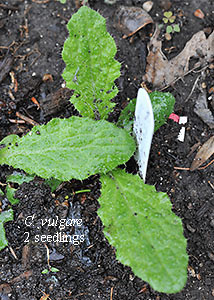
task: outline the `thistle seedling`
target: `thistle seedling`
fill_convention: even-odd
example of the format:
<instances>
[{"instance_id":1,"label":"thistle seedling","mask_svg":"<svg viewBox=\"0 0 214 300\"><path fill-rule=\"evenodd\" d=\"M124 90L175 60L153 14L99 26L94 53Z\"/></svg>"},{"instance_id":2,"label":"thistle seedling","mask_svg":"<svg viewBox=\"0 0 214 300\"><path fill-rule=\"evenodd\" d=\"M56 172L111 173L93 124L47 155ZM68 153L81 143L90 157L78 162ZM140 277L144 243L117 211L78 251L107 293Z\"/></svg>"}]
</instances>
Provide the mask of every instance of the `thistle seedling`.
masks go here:
<instances>
[{"instance_id":1,"label":"thistle seedling","mask_svg":"<svg viewBox=\"0 0 214 300\"><path fill-rule=\"evenodd\" d=\"M53 119L46 125L36 126L26 135L22 137L15 135L6 136L1 142L5 147L0 149L0 163L23 169L29 174L35 174L46 179L54 178L60 181L67 181L73 178L82 180L96 173L100 174L101 187L100 208L98 212L104 226L104 234L109 241L117 250L117 258L126 265L130 266L135 274L149 283L157 291L167 293L174 293L179 291L184 287L187 276L187 267L188 257L186 251L186 241L183 235L182 221L171 210L172 205L167 194L156 191L154 186L146 185L138 175L129 174L117 167L128 161L137 148L134 138L130 134L132 125L128 124L128 130L122 125L129 123L124 113L121 118L122 128L106 120L116 104L111 100L117 95L118 90L114 82L120 75L120 63L114 59L117 50L114 40L106 30L106 23L104 18L98 13L84 5L72 17L68 24L69 37L65 42L62 55L66 65L63 75L68 88L74 91L70 100L83 117L73 116L67 119ZM160 93L153 96L152 106L154 111L156 131L166 120L174 107L174 97L169 94ZM135 106L133 100L130 105Z\"/></svg>"}]
</instances>

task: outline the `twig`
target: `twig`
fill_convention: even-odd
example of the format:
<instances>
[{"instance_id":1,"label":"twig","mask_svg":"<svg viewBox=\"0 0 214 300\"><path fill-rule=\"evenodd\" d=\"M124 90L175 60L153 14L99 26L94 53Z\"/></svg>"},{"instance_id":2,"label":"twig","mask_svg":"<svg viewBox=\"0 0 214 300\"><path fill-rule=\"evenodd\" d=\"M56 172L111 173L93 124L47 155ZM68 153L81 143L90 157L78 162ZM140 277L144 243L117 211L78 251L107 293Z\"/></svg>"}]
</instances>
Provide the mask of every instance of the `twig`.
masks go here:
<instances>
[{"instance_id":1,"label":"twig","mask_svg":"<svg viewBox=\"0 0 214 300\"><path fill-rule=\"evenodd\" d=\"M192 95L194 91L198 81L200 77L200 74L196 79L192 88L191 92L190 93L184 102L187 102Z\"/></svg>"},{"instance_id":2,"label":"twig","mask_svg":"<svg viewBox=\"0 0 214 300\"><path fill-rule=\"evenodd\" d=\"M13 6L4 4L0 4L0 7L7 10L15 10L13 11L18 10L18 7Z\"/></svg>"},{"instance_id":3,"label":"twig","mask_svg":"<svg viewBox=\"0 0 214 300\"><path fill-rule=\"evenodd\" d=\"M10 119L8 120L12 123L19 124L25 124L26 122L24 120L20 120Z\"/></svg>"},{"instance_id":4,"label":"twig","mask_svg":"<svg viewBox=\"0 0 214 300\"><path fill-rule=\"evenodd\" d=\"M16 112L16 116L28 123L34 126L39 125L39 123L38 123L32 119L21 114L22 113Z\"/></svg>"},{"instance_id":5,"label":"twig","mask_svg":"<svg viewBox=\"0 0 214 300\"><path fill-rule=\"evenodd\" d=\"M11 246L8 246L10 250L11 253L16 260L18 260L18 259L14 251Z\"/></svg>"},{"instance_id":6,"label":"twig","mask_svg":"<svg viewBox=\"0 0 214 300\"><path fill-rule=\"evenodd\" d=\"M174 169L181 170L190 170L190 168L180 167L174 167Z\"/></svg>"},{"instance_id":7,"label":"twig","mask_svg":"<svg viewBox=\"0 0 214 300\"><path fill-rule=\"evenodd\" d=\"M111 287L110 298L110 300L114 299L113 298L113 287Z\"/></svg>"},{"instance_id":8,"label":"twig","mask_svg":"<svg viewBox=\"0 0 214 300\"><path fill-rule=\"evenodd\" d=\"M47 261L49 269L51 268L50 263L50 251L47 245L45 244L44 244L46 248L47 252Z\"/></svg>"},{"instance_id":9,"label":"twig","mask_svg":"<svg viewBox=\"0 0 214 300\"><path fill-rule=\"evenodd\" d=\"M32 0L32 2L39 4L44 4L49 2L51 0Z\"/></svg>"},{"instance_id":10,"label":"twig","mask_svg":"<svg viewBox=\"0 0 214 300\"><path fill-rule=\"evenodd\" d=\"M202 167L198 168L198 170L202 170L205 169L214 162L214 159L206 165Z\"/></svg>"},{"instance_id":11,"label":"twig","mask_svg":"<svg viewBox=\"0 0 214 300\"><path fill-rule=\"evenodd\" d=\"M209 180L208 182L209 184L214 191L214 186Z\"/></svg>"},{"instance_id":12,"label":"twig","mask_svg":"<svg viewBox=\"0 0 214 300\"><path fill-rule=\"evenodd\" d=\"M197 170L201 170L205 169L209 166L214 162L214 159L211 161L206 165L202 167L198 168L197 169ZM190 170L190 168L182 167L176 167L175 165L174 169L181 170Z\"/></svg>"},{"instance_id":13,"label":"twig","mask_svg":"<svg viewBox=\"0 0 214 300\"><path fill-rule=\"evenodd\" d=\"M172 81L167 85L159 90L160 91L162 91L166 89L175 83L179 80L181 79L190 73L195 71L199 66L197 65L190 70L185 73L181 76L180 76ZM210 65L208 64L201 69L197 71L197 73L202 71L208 67Z\"/></svg>"}]
</instances>

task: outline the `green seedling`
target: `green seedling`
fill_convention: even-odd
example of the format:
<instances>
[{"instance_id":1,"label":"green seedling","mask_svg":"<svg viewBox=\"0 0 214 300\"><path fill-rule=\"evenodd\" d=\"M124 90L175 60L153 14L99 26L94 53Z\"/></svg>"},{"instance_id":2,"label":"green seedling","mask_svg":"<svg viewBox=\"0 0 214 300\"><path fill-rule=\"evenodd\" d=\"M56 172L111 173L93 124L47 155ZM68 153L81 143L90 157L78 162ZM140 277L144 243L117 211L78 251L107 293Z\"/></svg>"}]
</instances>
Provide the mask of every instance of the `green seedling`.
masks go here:
<instances>
[{"instance_id":1,"label":"green seedling","mask_svg":"<svg viewBox=\"0 0 214 300\"><path fill-rule=\"evenodd\" d=\"M123 122L128 122L125 116L121 117L122 128L107 121L109 114L113 111L115 104L112 100L117 94L118 90L114 82L120 75L120 63L114 59L117 50L114 40L106 30L106 21L100 14L83 5L68 23L69 37L65 42L62 55L66 65L63 77L66 81L67 87L74 91L71 101L82 117L73 116L68 119L52 119L48 124L34 127L31 132L21 138L16 135L9 135L0 142L5 146L0 149L0 163L10 165L24 170L30 174L35 174L46 179L54 178L60 181L67 181L73 178L81 180L99 172L102 186L98 213L104 225L104 234L109 241L117 250L117 258L126 265L130 266L135 274L148 282L157 291L167 293L179 292L184 286L186 281L188 257L186 251L186 240L183 235L182 221L171 210L172 205L167 194L156 191L154 186L146 185L138 175L129 174L117 167L127 162L136 150L136 144L134 139L130 134L131 130L126 130ZM155 113L155 131L166 121L168 115L173 111L174 99L170 94L153 94L152 106ZM132 104L134 108L134 100Z\"/></svg>"},{"instance_id":2,"label":"green seedling","mask_svg":"<svg viewBox=\"0 0 214 300\"><path fill-rule=\"evenodd\" d=\"M180 28L179 24L174 24L170 25L167 25L166 28L165 36L166 40L171 40L172 38L172 34L176 32L180 32ZM171 11L166 11L168 12L164 12L164 16L162 20L163 20L164 24L173 23L175 22L176 16L175 17ZM162 26L164 25L160 24L159 28L164 27Z\"/></svg>"},{"instance_id":3,"label":"green seedling","mask_svg":"<svg viewBox=\"0 0 214 300\"><path fill-rule=\"evenodd\" d=\"M51 272L54 273L59 272L59 269L58 269L54 267L50 267L49 269L45 269L40 273L45 274L47 274Z\"/></svg>"},{"instance_id":4,"label":"green seedling","mask_svg":"<svg viewBox=\"0 0 214 300\"><path fill-rule=\"evenodd\" d=\"M170 23L174 23L174 22L176 18L176 15L175 17L171 11L166 11L168 12L164 12L164 16L163 19L162 19L165 24Z\"/></svg>"},{"instance_id":5,"label":"green seedling","mask_svg":"<svg viewBox=\"0 0 214 300\"><path fill-rule=\"evenodd\" d=\"M172 25L168 25L166 28L165 38L168 40L171 40L172 36L170 35L172 34L176 32L178 32L176 33L180 32L180 29L179 24L174 24Z\"/></svg>"}]
</instances>

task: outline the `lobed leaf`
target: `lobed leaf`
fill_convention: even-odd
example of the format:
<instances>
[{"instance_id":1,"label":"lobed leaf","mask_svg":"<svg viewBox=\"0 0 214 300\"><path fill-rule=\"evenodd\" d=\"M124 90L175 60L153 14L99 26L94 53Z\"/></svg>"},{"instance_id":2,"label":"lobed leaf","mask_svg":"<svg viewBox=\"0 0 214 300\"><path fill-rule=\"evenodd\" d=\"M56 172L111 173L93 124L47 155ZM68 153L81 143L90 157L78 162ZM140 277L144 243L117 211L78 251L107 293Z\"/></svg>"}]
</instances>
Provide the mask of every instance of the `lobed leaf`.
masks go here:
<instances>
[{"instance_id":1,"label":"lobed leaf","mask_svg":"<svg viewBox=\"0 0 214 300\"><path fill-rule=\"evenodd\" d=\"M173 111L175 102L175 98L174 97L171 93L167 92L167 93L155 91L149 94L151 100L153 111L155 123L155 126L154 131L156 131L165 123L169 116ZM117 123L118 126L123 128L127 130L127 131L131 133L133 128L134 116L136 103L136 99L132 99L129 103L121 113L121 114Z\"/></svg>"},{"instance_id":2,"label":"lobed leaf","mask_svg":"<svg viewBox=\"0 0 214 300\"><path fill-rule=\"evenodd\" d=\"M114 40L106 30L106 21L99 13L85 6L84 6L79 9L77 13L73 15L67 26L69 31L69 38L65 41L62 56L66 64L66 67L62 75L66 82L67 87L75 91L70 100L83 117L84 116L99 119L105 119L112 110L115 105L110 100L117 95L118 90L114 83L114 82L120 75L120 63L114 59L117 50Z\"/></svg>"},{"instance_id":3,"label":"lobed leaf","mask_svg":"<svg viewBox=\"0 0 214 300\"><path fill-rule=\"evenodd\" d=\"M7 198L12 205L19 203L19 201L18 199L14 197L15 193L17 190L17 188L15 188L11 187L10 183L16 183L20 185L25 182L29 182L34 179L34 176L32 175L26 174L19 172L15 171L10 175L8 176L6 180L7 184L6 189L6 194Z\"/></svg>"},{"instance_id":4,"label":"lobed leaf","mask_svg":"<svg viewBox=\"0 0 214 300\"><path fill-rule=\"evenodd\" d=\"M13 188L8 184L6 187L6 194L7 198L12 205L18 204L19 202L19 200L13 196L16 194L14 193L18 190L14 188Z\"/></svg>"},{"instance_id":5,"label":"lobed leaf","mask_svg":"<svg viewBox=\"0 0 214 300\"><path fill-rule=\"evenodd\" d=\"M1 144L5 144L5 148L0 149L0 164L7 164L17 168L22 169L29 174L35 174L44 178L53 178L64 181L69 180L73 178L82 180L96 173L105 173L113 169L118 165L126 162L131 157L135 150L135 141L125 130L117 128L115 125L104 120L97 121L87 118L82 118L74 116L68 119L52 119L47 125L35 126L27 135L20 138L16 136L7 137L1 141Z\"/></svg>"},{"instance_id":6,"label":"lobed leaf","mask_svg":"<svg viewBox=\"0 0 214 300\"><path fill-rule=\"evenodd\" d=\"M171 203L166 193L158 193L153 186L145 185L138 175L132 175L118 169L110 174L104 175L100 178L102 185L100 202L101 208L97 211L105 227L104 230L105 235L111 244L117 249L117 258L124 264L130 266L135 274L150 284L156 291L167 293L174 293L179 291L184 287L187 277L187 269L188 257L186 251L186 241L183 235L183 230L181 221L171 210Z\"/></svg>"},{"instance_id":7,"label":"lobed leaf","mask_svg":"<svg viewBox=\"0 0 214 300\"><path fill-rule=\"evenodd\" d=\"M27 174L22 173L20 172L14 171L12 174L7 177L6 181L7 183L9 182L16 183L20 185L25 182L27 182L27 183L33 180L34 178L34 176Z\"/></svg>"}]
</instances>

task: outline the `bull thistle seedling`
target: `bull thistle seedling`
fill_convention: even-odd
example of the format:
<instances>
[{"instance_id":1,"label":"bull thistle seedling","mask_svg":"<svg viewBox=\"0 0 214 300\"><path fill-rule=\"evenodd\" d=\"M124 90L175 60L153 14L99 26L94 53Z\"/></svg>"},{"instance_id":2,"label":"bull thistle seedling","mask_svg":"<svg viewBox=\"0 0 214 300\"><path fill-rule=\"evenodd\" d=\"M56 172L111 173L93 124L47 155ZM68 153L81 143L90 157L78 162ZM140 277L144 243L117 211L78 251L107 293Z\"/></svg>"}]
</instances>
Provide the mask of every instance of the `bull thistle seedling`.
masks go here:
<instances>
[{"instance_id":1,"label":"bull thistle seedling","mask_svg":"<svg viewBox=\"0 0 214 300\"><path fill-rule=\"evenodd\" d=\"M186 251L186 241L183 235L183 229L181 221L171 210L172 206L167 194L156 191L154 186L146 185L138 175L129 174L116 166L126 163L136 150L135 139L130 135L131 127L129 119L134 109L124 111L118 124L125 128L120 128L106 120L116 104L111 101L119 91L113 82L120 76L120 63L115 60L116 48L114 40L106 30L106 23L104 18L98 13L84 5L72 17L68 24L69 36L64 45L62 56L66 64L63 77L66 81L67 87L74 91L70 100L82 117L73 116L67 119L53 119L46 125L36 126L26 135L20 138L16 135L9 135L0 142L5 146L0 149L0 163L22 169L29 174L35 174L46 179L53 178L62 181L67 181L73 178L81 180L99 172L102 186L99 200L100 206L98 213L104 225L104 233L109 242L116 248L117 258L124 264L130 266L135 274L149 283L157 291L167 293L174 293L179 291L184 287L187 276L187 267L188 257ZM174 104L174 99L172 95L155 92L151 95L155 118L155 130L161 126L172 111ZM3 229L3 222L10 220L12 216L9 210L7 215L0 218L0 224ZM131 101L130 107L134 107L135 103Z\"/></svg>"}]
</instances>

